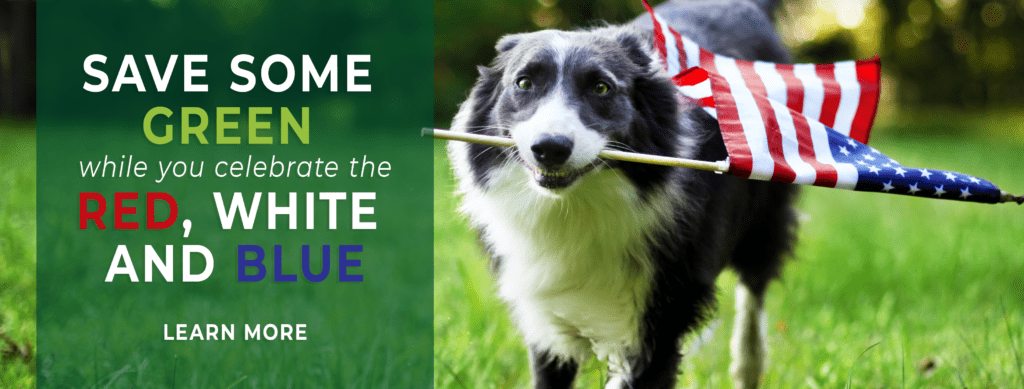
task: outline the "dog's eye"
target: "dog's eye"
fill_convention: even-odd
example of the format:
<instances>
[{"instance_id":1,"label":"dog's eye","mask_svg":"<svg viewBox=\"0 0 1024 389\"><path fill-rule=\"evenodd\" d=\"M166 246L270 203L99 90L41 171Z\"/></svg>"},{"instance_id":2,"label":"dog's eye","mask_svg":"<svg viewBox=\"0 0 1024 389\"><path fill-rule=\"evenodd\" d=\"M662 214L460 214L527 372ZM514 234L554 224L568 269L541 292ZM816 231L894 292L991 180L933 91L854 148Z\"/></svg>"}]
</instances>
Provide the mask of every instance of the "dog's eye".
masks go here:
<instances>
[{"instance_id":1,"label":"dog's eye","mask_svg":"<svg viewBox=\"0 0 1024 389\"><path fill-rule=\"evenodd\" d=\"M603 82L599 82L594 86L593 90L595 94L600 95L605 95L610 92L610 87L607 83Z\"/></svg>"},{"instance_id":2,"label":"dog's eye","mask_svg":"<svg viewBox=\"0 0 1024 389\"><path fill-rule=\"evenodd\" d=\"M524 90L528 90L532 89L533 85L532 81L527 77L522 77L517 80L516 84L520 89Z\"/></svg>"}]
</instances>

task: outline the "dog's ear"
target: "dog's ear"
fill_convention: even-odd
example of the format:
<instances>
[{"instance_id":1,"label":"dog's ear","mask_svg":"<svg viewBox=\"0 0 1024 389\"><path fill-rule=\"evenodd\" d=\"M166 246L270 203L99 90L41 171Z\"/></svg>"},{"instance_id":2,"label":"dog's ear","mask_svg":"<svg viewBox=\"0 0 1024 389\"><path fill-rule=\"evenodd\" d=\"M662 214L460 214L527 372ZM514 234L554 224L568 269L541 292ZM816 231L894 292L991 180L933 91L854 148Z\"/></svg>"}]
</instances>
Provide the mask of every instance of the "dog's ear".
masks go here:
<instances>
[{"instance_id":1,"label":"dog's ear","mask_svg":"<svg viewBox=\"0 0 1024 389\"><path fill-rule=\"evenodd\" d=\"M677 155L680 145L679 107L675 95L675 86L666 78L653 71L644 71L633 80L633 88L630 98L636 113L630 127L630 135L627 139L619 140L636 150L640 150L657 155ZM636 163L621 164L622 171L640 188L640 193L646 193L658 183L666 182L673 169L664 166Z\"/></svg>"},{"instance_id":2,"label":"dog's ear","mask_svg":"<svg viewBox=\"0 0 1024 389\"><path fill-rule=\"evenodd\" d=\"M501 93L501 89L500 85L503 73L503 66L497 61L493 67L479 66L477 68L480 75L471 92L468 101L473 102L470 106L472 109L470 128L477 129L491 128L494 125L492 115L495 106Z\"/></svg>"},{"instance_id":3,"label":"dog's ear","mask_svg":"<svg viewBox=\"0 0 1024 389\"><path fill-rule=\"evenodd\" d=\"M465 132L496 136L508 136L507 131L496 125L495 108L502 93L501 82L505 67L501 52L490 66L477 66L480 75L473 88L468 99L460 108L459 116L465 113L466 120L463 124ZM489 187L488 181L492 172L491 166L500 166L507 156L498 148L469 142L465 147L472 175L475 183L479 186L485 188ZM500 41L497 48L501 49L502 45Z\"/></svg>"},{"instance_id":4,"label":"dog's ear","mask_svg":"<svg viewBox=\"0 0 1024 389\"><path fill-rule=\"evenodd\" d=\"M489 77L495 73L500 71L483 65L477 65L477 70L481 78L484 78Z\"/></svg>"},{"instance_id":5,"label":"dog's ear","mask_svg":"<svg viewBox=\"0 0 1024 389\"><path fill-rule=\"evenodd\" d=\"M632 102L635 108L642 113L641 115L647 128L656 132L672 133L669 129L678 126L679 104L676 98L676 91L674 85L665 78L656 76L651 72L634 79Z\"/></svg>"},{"instance_id":6,"label":"dog's ear","mask_svg":"<svg viewBox=\"0 0 1024 389\"><path fill-rule=\"evenodd\" d=\"M620 45L625 50L627 55L630 60L642 69L647 69L652 60L648 53L652 45L653 36L643 30L636 29L619 34L616 38Z\"/></svg>"},{"instance_id":7,"label":"dog's ear","mask_svg":"<svg viewBox=\"0 0 1024 389\"><path fill-rule=\"evenodd\" d=\"M516 46L522 40L526 33L520 33L518 34L512 34L506 35L501 38L496 45L496 49L499 54L504 53L510 50Z\"/></svg>"}]
</instances>

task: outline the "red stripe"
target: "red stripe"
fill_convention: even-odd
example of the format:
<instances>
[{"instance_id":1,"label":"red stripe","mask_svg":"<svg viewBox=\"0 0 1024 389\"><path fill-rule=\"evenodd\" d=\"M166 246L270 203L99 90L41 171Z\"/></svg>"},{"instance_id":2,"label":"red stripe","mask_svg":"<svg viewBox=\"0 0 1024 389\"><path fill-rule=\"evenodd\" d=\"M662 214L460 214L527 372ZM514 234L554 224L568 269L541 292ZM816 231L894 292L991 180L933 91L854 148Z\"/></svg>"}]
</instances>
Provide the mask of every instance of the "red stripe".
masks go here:
<instances>
[{"instance_id":1,"label":"red stripe","mask_svg":"<svg viewBox=\"0 0 1024 389\"><path fill-rule=\"evenodd\" d=\"M804 161L811 165L816 172L815 186L834 187L836 186L838 175L835 167L818 161L813 146L813 142L807 118L799 112L791 111L792 116L798 139L799 149L799 154Z\"/></svg>"},{"instance_id":2,"label":"red stripe","mask_svg":"<svg viewBox=\"0 0 1024 389\"><path fill-rule=\"evenodd\" d=\"M804 96L803 82L795 76L792 65L776 65L776 70L782 77L787 87L787 105L791 110L799 148L799 152L801 159L811 165L816 172L816 178L815 185L820 186L834 187L838 177L836 169L830 165L819 162L816 157L809 125L806 118L802 113Z\"/></svg>"},{"instance_id":3,"label":"red stripe","mask_svg":"<svg viewBox=\"0 0 1024 389\"><path fill-rule=\"evenodd\" d=\"M840 104L842 91L840 86L835 77L834 64L819 64L815 66L817 76L821 79L824 90L824 100L819 121L828 127L832 128L835 124L835 118Z\"/></svg>"},{"instance_id":4,"label":"red stripe","mask_svg":"<svg viewBox=\"0 0 1024 389\"><path fill-rule=\"evenodd\" d=\"M712 53L702 48L699 48L699 62L701 67L704 68L707 73L712 74L717 74L717 69L715 63L715 54ZM724 82L724 79L721 80Z\"/></svg>"},{"instance_id":5,"label":"red stripe","mask_svg":"<svg viewBox=\"0 0 1024 389\"><path fill-rule=\"evenodd\" d=\"M693 67L683 71L671 79L676 86L686 87L690 87L698 85L702 83L708 83L709 90L711 85L707 72L702 67ZM698 99L698 102L702 107L715 108L713 94L710 96Z\"/></svg>"},{"instance_id":6,"label":"red stripe","mask_svg":"<svg viewBox=\"0 0 1024 389\"><path fill-rule=\"evenodd\" d=\"M673 77L673 81L676 85L683 86L691 86L699 84L708 80L708 75L707 71L700 67L694 67L686 70Z\"/></svg>"},{"instance_id":7,"label":"red stripe","mask_svg":"<svg viewBox=\"0 0 1024 389\"><path fill-rule=\"evenodd\" d=\"M774 162L772 181L791 183L795 180L796 174L792 168L785 160L782 143L782 136L774 110L766 98L767 92L763 82L755 71L751 62L736 60L737 65L747 87L751 91L765 125L769 151Z\"/></svg>"},{"instance_id":8,"label":"red stripe","mask_svg":"<svg viewBox=\"0 0 1024 389\"><path fill-rule=\"evenodd\" d=\"M644 6L650 14L653 23L654 41L654 46L663 61L664 67L667 71L667 52L665 36L663 35L660 24L655 16L654 10L651 7L646 0L642 0Z\"/></svg>"},{"instance_id":9,"label":"red stripe","mask_svg":"<svg viewBox=\"0 0 1024 389\"><path fill-rule=\"evenodd\" d=\"M851 127L850 137L862 143L867 144L870 135L870 131L877 111L880 89L880 59L876 55L873 59L857 61L856 66L857 77L861 90L860 102Z\"/></svg>"},{"instance_id":10,"label":"red stripe","mask_svg":"<svg viewBox=\"0 0 1024 389\"><path fill-rule=\"evenodd\" d=\"M786 106L799 113L803 113L804 90L802 82L795 76L792 65L776 65L776 70L782 77L787 87L787 99Z\"/></svg>"},{"instance_id":11,"label":"red stripe","mask_svg":"<svg viewBox=\"0 0 1024 389\"><path fill-rule=\"evenodd\" d=\"M725 79L715 73L714 55L704 49L700 49L700 62L707 72L711 81L713 94L717 108L718 119L720 128L729 157L730 166L728 174L744 178L749 178L752 168L752 155L740 122L737 107L728 84Z\"/></svg>"},{"instance_id":12,"label":"red stripe","mask_svg":"<svg viewBox=\"0 0 1024 389\"><path fill-rule=\"evenodd\" d=\"M662 28L656 17L653 9L646 0L642 0L644 6L652 17L655 39L655 46L665 63L665 68L668 69L668 64L666 38L662 32ZM679 65L680 71L686 70L686 55L683 48L681 35L669 26L668 29L675 39L675 45L680 57L672 60L679 61Z\"/></svg>"}]
</instances>

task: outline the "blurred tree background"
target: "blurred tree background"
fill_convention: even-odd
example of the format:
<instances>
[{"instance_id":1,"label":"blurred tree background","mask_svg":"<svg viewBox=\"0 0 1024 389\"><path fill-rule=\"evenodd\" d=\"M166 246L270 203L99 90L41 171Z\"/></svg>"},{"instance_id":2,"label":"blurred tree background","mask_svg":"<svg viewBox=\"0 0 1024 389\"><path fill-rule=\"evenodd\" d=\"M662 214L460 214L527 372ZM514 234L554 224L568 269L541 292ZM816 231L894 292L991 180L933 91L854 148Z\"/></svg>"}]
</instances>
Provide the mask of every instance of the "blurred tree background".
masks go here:
<instances>
[{"instance_id":1,"label":"blurred tree background","mask_svg":"<svg viewBox=\"0 0 1024 389\"><path fill-rule=\"evenodd\" d=\"M879 55L884 63L882 114L895 111L946 111L1013 110L1024 108L1024 0L782 0L775 16L778 29L798 62L828 62L869 57ZM489 63L495 53L492 45L504 34L551 28L567 29L591 25L598 20L624 24L644 11L639 0L550 0L468 1L435 0L435 125L448 126L458 105L466 96L477 76L476 65Z\"/></svg>"},{"instance_id":2,"label":"blurred tree background","mask_svg":"<svg viewBox=\"0 0 1024 389\"><path fill-rule=\"evenodd\" d=\"M0 117L34 117L36 100L35 93L36 5L35 1L22 1L0 0Z\"/></svg>"}]
</instances>

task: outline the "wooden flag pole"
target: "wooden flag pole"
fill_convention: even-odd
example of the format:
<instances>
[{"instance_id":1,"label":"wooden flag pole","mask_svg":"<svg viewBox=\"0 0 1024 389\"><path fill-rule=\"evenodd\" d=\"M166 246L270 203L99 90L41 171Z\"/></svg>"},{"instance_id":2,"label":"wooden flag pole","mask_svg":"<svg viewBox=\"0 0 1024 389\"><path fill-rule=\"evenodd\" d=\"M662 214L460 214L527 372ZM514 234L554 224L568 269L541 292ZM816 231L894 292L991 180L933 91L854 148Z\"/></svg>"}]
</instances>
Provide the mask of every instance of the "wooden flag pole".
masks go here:
<instances>
[{"instance_id":1,"label":"wooden flag pole","mask_svg":"<svg viewBox=\"0 0 1024 389\"><path fill-rule=\"evenodd\" d=\"M1001 196L1000 203L1015 202L1019 205L1024 204L1024 195L1020 196L1015 196L1005 191L1001 191Z\"/></svg>"},{"instance_id":2,"label":"wooden flag pole","mask_svg":"<svg viewBox=\"0 0 1024 389\"><path fill-rule=\"evenodd\" d=\"M652 164L666 166L681 167L723 173L728 172L729 166L727 161L712 162L670 157L604 149L598 154L600 158L629 162ZM455 132L441 129L423 128L421 135L425 136L430 135L437 139L451 140L505 147L515 147L514 141L510 138L460 132Z\"/></svg>"},{"instance_id":3,"label":"wooden flag pole","mask_svg":"<svg viewBox=\"0 0 1024 389\"><path fill-rule=\"evenodd\" d=\"M712 162L661 156L605 149L598 154L600 158L610 159L629 162L643 163L667 166L688 168L721 173L726 173L729 169L729 164L727 160ZM429 135L437 139L460 141L503 147L515 147L514 141L510 138L460 132L455 132L447 130L430 128L423 128L421 132L422 137ZM1016 196L1002 190L999 203L1015 202L1019 205L1024 204L1024 196Z\"/></svg>"}]
</instances>

